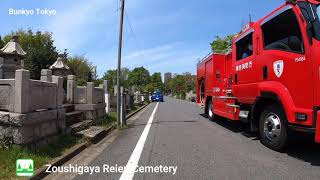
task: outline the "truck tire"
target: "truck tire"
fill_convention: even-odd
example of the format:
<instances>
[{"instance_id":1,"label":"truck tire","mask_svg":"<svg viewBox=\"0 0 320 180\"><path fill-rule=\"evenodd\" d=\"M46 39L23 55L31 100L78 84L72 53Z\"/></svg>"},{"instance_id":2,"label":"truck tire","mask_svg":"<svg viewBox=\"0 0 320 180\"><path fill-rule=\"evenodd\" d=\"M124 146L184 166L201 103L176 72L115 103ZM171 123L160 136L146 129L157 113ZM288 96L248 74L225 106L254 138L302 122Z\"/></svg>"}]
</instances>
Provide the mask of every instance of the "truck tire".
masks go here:
<instances>
[{"instance_id":1,"label":"truck tire","mask_svg":"<svg viewBox=\"0 0 320 180\"><path fill-rule=\"evenodd\" d=\"M209 100L208 107L208 116L210 121L213 121L214 119L213 104L212 99L210 102Z\"/></svg>"},{"instance_id":2,"label":"truck tire","mask_svg":"<svg viewBox=\"0 0 320 180\"><path fill-rule=\"evenodd\" d=\"M264 110L261 114L259 124L259 131L260 139L261 143L269 148L280 152L284 151L287 146L288 142L287 129L287 121L285 113L282 108L278 105L268 105L270 106L266 106Z\"/></svg>"}]
</instances>

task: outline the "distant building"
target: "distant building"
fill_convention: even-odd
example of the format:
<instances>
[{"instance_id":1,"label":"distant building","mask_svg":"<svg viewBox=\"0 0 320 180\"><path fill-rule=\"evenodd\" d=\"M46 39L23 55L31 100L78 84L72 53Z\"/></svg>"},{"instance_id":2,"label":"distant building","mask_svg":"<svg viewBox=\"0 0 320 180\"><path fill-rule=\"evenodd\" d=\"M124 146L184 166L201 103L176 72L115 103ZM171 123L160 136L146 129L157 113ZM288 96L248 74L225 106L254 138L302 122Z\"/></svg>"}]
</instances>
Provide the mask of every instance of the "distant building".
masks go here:
<instances>
[{"instance_id":1,"label":"distant building","mask_svg":"<svg viewBox=\"0 0 320 180\"><path fill-rule=\"evenodd\" d=\"M172 80L172 73L168 72L164 74L164 83L167 84L168 83L171 78Z\"/></svg>"}]
</instances>

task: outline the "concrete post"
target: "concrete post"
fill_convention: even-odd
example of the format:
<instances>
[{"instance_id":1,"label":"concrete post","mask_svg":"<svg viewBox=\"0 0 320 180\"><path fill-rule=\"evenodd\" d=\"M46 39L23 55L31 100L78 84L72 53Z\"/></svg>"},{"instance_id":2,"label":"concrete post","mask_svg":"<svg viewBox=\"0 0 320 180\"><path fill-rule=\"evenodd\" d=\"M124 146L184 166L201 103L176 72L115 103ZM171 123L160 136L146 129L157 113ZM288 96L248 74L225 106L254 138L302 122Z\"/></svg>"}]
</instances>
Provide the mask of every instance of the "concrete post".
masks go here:
<instances>
[{"instance_id":1,"label":"concrete post","mask_svg":"<svg viewBox=\"0 0 320 180\"><path fill-rule=\"evenodd\" d=\"M68 75L67 78L67 102L70 103L74 103L75 93L76 83L76 79L75 81L76 77L73 75Z\"/></svg>"},{"instance_id":2,"label":"concrete post","mask_svg":"<svg viewBox=\"0 0 320 180\"><path fill-rule=\"evenodd\" d=\"M114 86L114 96L117 96L117 86Z\"/></svg>"},{"instance_id":3,"label":"concrete post","mask_svg":"<svg viewBox=\"0 0 320 180\"><path fill-rule=\"evenodd\" d=\"M52 71L48 69L42 69L41 72L41 76L40 80L43 81L52 82Z\"/></svg>"},{"instance_id":4,"label":"concrete post","mask_svg":"<svg viewBox=\"0 0 320 180\"><path fill-rule=\"evenodd\" d=\"M121 109L120 114L120 121L122 126L125 126L126 124L126 105L125 98L124 89L121 85L120 90L120 96L121 100L120 111Z\"/></svg>"},{"instance_id":5,"label":"concrete post","mask_svg":"<svg viewBox=\"0 0 320 180\"><path fill-rule=\"evenodd\" d=\"M94 97L94 83L92 82L87 82L87 102L85 103L90 104L95 104Z\"/></svg>"},{"instance_id":6,"label":"concrete post","mask_svg":"<svg viewBox=\"0 0 320 180\"><path fill-rule=\"evenodd\" d=\"M56 99L57 107L58 109L63 107L64 90L63 89L63 77L57 76L52 76L52 82L56 83L57 85Z\"/></svg>"},{"instance_id":7,"label":"concrete post","mask_svg":"<svg viewBox=\"0 0 320 180\"><path fill-rule=\"evenodd\" d=\"M19 65L21 65L21 69L24 69L25 67L25 60L21 60L21 64Z\"/></svg>"},{"instance_id":8,"label":"concrete post","mask_svg":"<svg viewBox=\"0 0 320 180\"><path fill-rule=\"evenodd\" d=\"M0 79L3 79L4 78L3 71L4 70L0 69ZM0 57L0 64L1 66L4 62L4 58L2 57Z\"/></svg>"},{"instance_id":9,"label":"concrete post","mask_svg":"<svg viewBox=\"0 0 320 180\"><path fill-rule=\"evenodd\" d=\"M105 80L103 82L104 93L105 97L105 102L106 106L105 109L106 113L109 113L110 111L110 96L108 92L108 82L109 81Z\"/></svg>"},{"instance_id":10,"label":"concrete post","mask_svg":"<svg viewBox=\"0 0 320 180\"><path fill-rule=\"evenodd\" d=\"M30 111L29 102L29 94L30 96L29 90L30 72L26 70L20 69L15 71L15 99L14 112L19 113L27 113Z\"/></svg>"}]
</instances>

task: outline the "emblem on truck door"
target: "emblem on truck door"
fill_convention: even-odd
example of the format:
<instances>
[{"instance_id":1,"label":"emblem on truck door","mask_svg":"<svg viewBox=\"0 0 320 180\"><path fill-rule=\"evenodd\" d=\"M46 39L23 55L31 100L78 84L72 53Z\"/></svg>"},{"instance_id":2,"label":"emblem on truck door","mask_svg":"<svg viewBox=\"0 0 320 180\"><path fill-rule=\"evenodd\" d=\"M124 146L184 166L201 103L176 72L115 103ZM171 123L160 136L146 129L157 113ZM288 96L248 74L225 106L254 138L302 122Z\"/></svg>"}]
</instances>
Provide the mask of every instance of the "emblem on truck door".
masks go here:
<instances>
[{"instance_id":1,"label":"emblem on truck door","mask_svg":"<svg viewBox=\"0 0 320 180\"><path fill-rule=\"evenodd\" d=\"M283 72L284 66L283 60L277 60L279 61L275 61L273 64L274 72L277 77L280 78Z\"/></svg>"}]
</instances>

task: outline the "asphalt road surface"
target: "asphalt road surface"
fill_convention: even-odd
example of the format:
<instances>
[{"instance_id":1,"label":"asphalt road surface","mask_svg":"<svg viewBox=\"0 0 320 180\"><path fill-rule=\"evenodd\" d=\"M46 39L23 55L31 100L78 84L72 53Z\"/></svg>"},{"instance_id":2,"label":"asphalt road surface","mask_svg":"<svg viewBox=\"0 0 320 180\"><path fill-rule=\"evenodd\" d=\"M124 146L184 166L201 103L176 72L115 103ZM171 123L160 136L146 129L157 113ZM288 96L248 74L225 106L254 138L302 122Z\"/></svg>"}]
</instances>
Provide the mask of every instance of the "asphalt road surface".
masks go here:
<instances>
[{"instance_id":1,"label":"asphalt road surface","mask_svg":"<svg viewBox=\"0 0 320 180\"><path fill-rule=\"evenodd\" d=\"M245 125L231 123L222 118L218 118L216 122L210 122L207 118L202 115L203 109L191 103L180 100L165 98L165 102L152 104L137 117L128 128L120 133L109 146L103 149L88 165L104 167L102 165L117 166L122 166L138 164L141 167L177 166L176 173L151 173L133 172L126 169L127 172L109 173L95 173L91 175L87 174L75 176L75 179L121 179L132 179L139 180L143 179L147 180L152 179L180 179L184 180L207 179L283 179L320 179L320 146L312 143L312 139L308 137L304 137L292 143L286 153L279 153L269 149L260 144L259 139L253 134L249 133L248 129Z\"/></svg>"}]
</instances>

